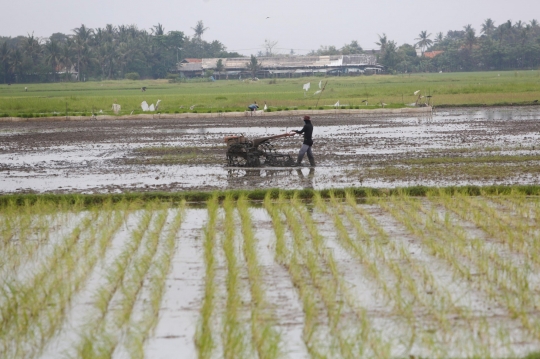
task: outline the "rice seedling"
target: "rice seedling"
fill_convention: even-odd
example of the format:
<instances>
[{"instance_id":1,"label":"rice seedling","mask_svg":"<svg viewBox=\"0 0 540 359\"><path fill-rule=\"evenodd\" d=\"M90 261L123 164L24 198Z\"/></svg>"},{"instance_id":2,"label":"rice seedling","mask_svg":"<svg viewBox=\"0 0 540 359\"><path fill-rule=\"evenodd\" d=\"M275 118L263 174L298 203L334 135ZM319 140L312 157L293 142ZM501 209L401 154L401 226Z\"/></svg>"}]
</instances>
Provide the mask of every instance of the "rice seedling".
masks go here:
<instances>
[{"instance_id":1,"label":"rice seedling","mask_svg":"<svg viewBox=\"0 0 540 359\"><path fill-rule=\"evenodd\" d=\"M284 319L267 297L267 272L254 225L261 222L248 199L265 197L262 204L269 215L275 237L273 256L292 286L296 290L301 319L297 319L304 345L295 346L313 358L407 357L520 357L540 339L540 320L536 318L539 260L536 248L540 241L538 227L540 204L534 188L476 188L433 190L426 188L380 191L360 189L315 192L273 191L213 193L207 204L208 217L201 240L205 268L204 289L194 341L198 358L243 357L277 358L285 356L289 338L277 329ZM53 349L74 326L80 339L63 345L64 355L83 358L144 357L146 344L165 309L161 303L185 210L185 197L168 196L149 198L120 196L110 200L85 198L44 199L25 196L0 200L0 346L0 357L14 358L56 354ZM90 302L88 313L72 316L80 304ZM410 197L410 193L420 193L427 198ZM368 196L357 204L356 195ZM118 233L124 223L127 228Z\"/></svg>"},{"instance_id":2,"label":"rice seedling","mask_svg":"<svg viewBox=\"0 0 540 359\"><path fill-rule=\"evenodd\" d=\"M13 311L9 312L10 308L3 308L10 316L4 321L2 330L6 332L6 338L15 335L16 340L7 345L2 345L8 355L38 353L49 339L56 333L64 318L66 306L77 291L82 287L93 267L105 251L108 242L121 224L121 218L118 214L110 218L107 210L102 213L98 226L102 232L90 228L88 235L82 236L79 226L68 239L67 248L63 247L53 253L50 265L46 265L28 284L19 287L17 294L22 293L16 298L11 298L11 303L17 303ZM84 225L88 227L90 222L88 218Z\"/></svg>"},{"instance_id":3,"label":"rice seedling","mask_svg":"<svg viewBox=\"0 0 540 359\"><path fill-rule=\"evenodd\" d=\"M198 358L203 359L210 359L215 345L215 341L211 323L211 319L215 305L214 299L215 293L215 262L216 226L218 211L218 201L215 193L207 203L208 211L208 220L204 234L204 244L203 242L205 264L206 268L204 296L201 311L201 319L197 329L195 340Z\"/></svg>"},{"instance_id":4,"label":"rice seedling","mask_svg":"<svg viewBox=\"0 0 540 359\"><path fill-rule=\"evenodd\" d=\"M394 217L400 221L426 245L432 250L433 254L448 262L457 275L464 277L475 287L485 292L488 297L506 307L514 318L518 318L525 329L537 336L536 330L529 319L524 316L523 308L529 308L532 303L530 293L525 289L527 281L522 272L512 264L503 258L495 249L487 247L482 240L471 239L462 227L453 222L450 227L444 226L445 221L432 211L427 211L416 201L407 199L404 195L400 199L392 198L392 207L379 200L380 205L391 213ZM473 274L479 273L484 279Z\"/></svg>"},{"instance_id":5,"label":"rice seedling","mask_svg":"<svg viewBox=\"0 0 540 359\"><path fill-rule=\"evenodd\" d=\"M389 239L387 235L367 212L356 205L355 199L347 192L347 203L361 215L375 235L368 233L360 222L330 193L330 208L316 195L314 200L317 206L323 212L329 214L332 218L340 239L340 243L346 250L351 252L359 261L381 289L390 304L394 306L395 314L405 319L410 329L407 333L409 339L403 339L408 345L409 351L416 339L423 340L426 333L416 333L416 328L420 326L417 315L413 308L417 310L424 307L445 333L449 326L445 304L450 302L448 293L442 290L438 292L433 278L420 266L410 258L409 252L401 245ZM345 226L342 216L355 228L357 238L353 241ZM421 289L411 275L415 273L423 278L422 288ZM408 264L409 268L401 268L403 261ZM428 291L433 294L428 296L424 294ZM397 256L397 258L389 258L389 256Z\"/></svg>"},{"instance_id":6,"label":"rice seedling","mask_svg":"<svg viewBox=\"0 0 540 359\"><path fill-rule=\"evenodd\" d=\"M354 327L347 326L344 321L347 312L351 311L345 300L344 289L342 274L338 271L336 262L331 251L327 249L314 221L304 206L294 196L290 201L291 206L282 209L294 239L294 246L295 250L306 269L307 280L313 287L314 292L322 302L327 322L328 329L332 339L330 345L327 349L331 353L337 351L341 357L357 357L363 354L365 343L357 341L359 337ZM306 241L309 238L313 247L306 246ZM309 237L304 236L302 232L307 232ZM299 218L304 224L300 225Z\"/></svg>"},{"instance_id":7,"label":"rice seedling","mask_svg":"<svg viewBox=\"0 0 540 359\"><path fill-rule=\"evenodd\" d=\"M294 286L297 288L304 313L303 339L307 349L311 356L318 358L325 357L324 351L318 338L317 333L320 319L319 318L320 306L317 302L317 297L313 287L309 284L310 280L306 276L299 250L297 238L302 235L300 227L291 227L289 220L285 212L288 209L281 206L286 206L284 195L281 191L278 198L277 204L273 204L268 194L265 199L265 206L272 220L276 236L276 260L286 268L290 275ZM297 237L293 242L293 250L289 250L286 246L285 236L285 229L282 224L282 219L280 211L284 214L289 228L296 233L292 235Z\"/></svg>"},{"instance_id":8,"label":"rice seedling","mask_svg":"<svg viewBox=\"0 0 540 359\"><path fill-rule=\"evenodd\" d=\"M237 207L241 222L241 226L243 237L243 251L248 273L252 305L251 308L251 330L254 344L259 358L277 358L281 356L281 335L274 327L274 319L264 294L264 290L257 256L256 243L252 228L252 222L247 201L244 195L237 200Z\"/></svg>"},{"instance_id":9,"label":"rice seedling","mask_svg":"<svg viewBox=\"0 0 540 359\"><path fill-rule=\"evenodd\" d=\"M225 214L224 222L225 230L223 244L223 249L225 254L227 271L226 285L227 295L225 313L225 317L223 321L222 337L223 347L223 354L226 359L238 358L242 358L248 355L246 331L240 320L239 312L242 306L240 294L240 270L236 256L235 235L235 229L236 225L234 215L234 204L231 197L227 196L223 202L223 206Z\"/></svg>"},{"instance_id":10,"label":"rice seedling","mask_svg":"<svg viewBox=\"0 0 540 359\"><path fill-rule=\"evenodd\" d=\"M149 228L152 218L152 212L147 204L146 211L142 214L141 219L137 228L133 230L130 240L126 244L120 253L111 264L107 274L105 282L98 288L93 296L94 300L94 310L85 322L86 323L80 340L75 349L79 358L92 358L106 355L107 352L109 355L116 345L118 338L114 335L108 336L104 329L106 325L106 318L111 315L109 311L111 304L116 293L121 290L124 279L127 274L127 269L139 249L145 235ZM123 313L120 310L116 313ZM126 308L127 304L122 307Z\"/></svg>"}]
</instances>

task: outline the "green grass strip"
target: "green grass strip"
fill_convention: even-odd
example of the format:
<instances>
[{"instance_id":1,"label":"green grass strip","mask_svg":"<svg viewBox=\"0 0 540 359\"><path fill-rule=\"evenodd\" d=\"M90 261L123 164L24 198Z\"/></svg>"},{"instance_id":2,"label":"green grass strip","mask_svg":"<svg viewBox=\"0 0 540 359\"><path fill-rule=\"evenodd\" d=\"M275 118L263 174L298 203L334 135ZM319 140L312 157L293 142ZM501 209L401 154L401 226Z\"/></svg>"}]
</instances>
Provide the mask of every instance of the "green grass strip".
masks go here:
<instances>
[{"instance_id":1,"label":"green grass strip","mask_svg":"<svg viewBox=\"0 0 540 359\"><path fill-rule=\"evenodd\" d=\"M242 196L250 200L263 201L267 195L271 199L277 199L280 194L287 199L295 197L299 199L312 199L317 192L323 198L330 198L331 191L336 197L344 198L347 192L353 193L355 197L365 197L369 196L384 197L402 193L411 196L426 196L437 191L452 195L456 193L470 196L493 195L508 195L517 193L529 196L540 196L540 185L508 185L478 186L470 185L468 186L431 187L425 186L416 186L393 188L350 187L346 188L315 190L310 189L294 190L268 189L212 191L154 192L114 194L16 194L0 195L0 209L3 213L5 209L40 201L92 207L109 201L115 203L120 201L135 202L160 201L171 202L177 205L182 201L193 202L206 202L215 197L218 200L223 200L227 197L236 200Z\"/></svg>"}]
</instances>

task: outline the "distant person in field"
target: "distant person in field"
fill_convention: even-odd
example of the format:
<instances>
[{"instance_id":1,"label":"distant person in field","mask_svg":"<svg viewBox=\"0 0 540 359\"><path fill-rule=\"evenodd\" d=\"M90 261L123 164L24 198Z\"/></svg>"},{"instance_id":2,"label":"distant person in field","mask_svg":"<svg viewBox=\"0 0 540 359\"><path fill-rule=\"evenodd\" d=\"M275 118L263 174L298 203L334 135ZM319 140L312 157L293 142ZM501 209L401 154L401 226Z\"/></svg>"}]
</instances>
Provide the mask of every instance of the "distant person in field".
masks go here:
<instances>
[{"instance_id":1,"label":"distant person in field","mask_svg":"<svg viewBox=\"0 0 540 359\"><path fill-rule=\"evenodd\" d=\"M253 112L254 111L256 111L259 107L255 101L254 103L249 105L248 108L249 110Z\"/></svg>"},{"instance_id":2,"label":"distant person in field","mask_svg":"<svg viewBox=\"0 0 540 359\"><path fill-rule=\"evenodd\" d=\"M310 117L306 115L307 116L303 116L304 126L301 130L297 130L291 131L297 134L303 134L304 139L303 144L299 152L296 165L300 166L303 158L306 153L309 161L310 162L310 166L315 167L315 162L314 157L312 153L312 147L313 143L312 136L313 130L313 126L311 122Z\"/></svg>"}]
</instances>

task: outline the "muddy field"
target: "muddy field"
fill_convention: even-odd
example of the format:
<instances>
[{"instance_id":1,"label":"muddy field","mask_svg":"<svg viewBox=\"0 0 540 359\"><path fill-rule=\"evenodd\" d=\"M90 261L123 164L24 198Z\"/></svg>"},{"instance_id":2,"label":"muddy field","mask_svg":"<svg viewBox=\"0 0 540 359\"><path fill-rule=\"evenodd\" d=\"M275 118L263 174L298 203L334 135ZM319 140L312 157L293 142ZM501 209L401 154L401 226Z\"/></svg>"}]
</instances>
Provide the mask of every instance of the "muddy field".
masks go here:
<instances>
[{"instance_id":1,"label":"muddy field","mask_svg":"<svg viewBox=\"0 0 540 359\"><path fill-rule=\"evenodd\" d=\"M410 117L371 117L347 115L313 116L316 168L231 168L226 166L224 136L243 133L250 138L277 134L302 127L300 118L238 118L106 121L0 122L0 193L50 192L55 193L105 193L110 192L274 188L333 188L353 186L388 187L417 185L516 184L538 183L540 168L540 107L514 107L508 108L436 109L432 116ZM295 137L273 141L278 150L295 156L301 144L301 138Z\"/></svg>"}]
</instances>

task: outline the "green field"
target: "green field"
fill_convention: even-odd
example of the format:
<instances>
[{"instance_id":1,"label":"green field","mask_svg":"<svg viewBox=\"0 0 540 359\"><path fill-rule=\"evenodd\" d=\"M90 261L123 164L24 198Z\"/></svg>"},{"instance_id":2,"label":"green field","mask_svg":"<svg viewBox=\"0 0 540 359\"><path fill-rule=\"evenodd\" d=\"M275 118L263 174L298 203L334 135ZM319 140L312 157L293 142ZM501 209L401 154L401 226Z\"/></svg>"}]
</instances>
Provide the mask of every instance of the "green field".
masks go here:
<instances>
[{"instance_id":1,"label":"green field","mask_svg":"<svg viewBox=\"0 0 540 359\"><path fill-rule=\"evenodd\" d=\"M339 100L342 106L366 108L361 101L368 100L369 108L378 108L383 101L390 107L398 108L415 101L414 91L419 90L425 95L431 94L434 106L459 106L529 104L540 98L540 70L528 71L448 73L346 77L309 77L289 79L277 79L274 84L269 78L254 82L232 80L221 80L214 82L191 82L169 83L165 80L111 81L78 83L24 84L0 85L0 116L29 117L50 116L56 113L63 116L67 112L71 115L90 115L93 111L111 114L111 107L115 101L122 106L122 114L141 113L140 104L144 100L150 104L162 99L160 113L242 111L255 100L262 106L266 102L271 110L328 108ZM320 99L313 95L321 81L328 84ZM312 83L308 96L304 96L302 85L308 82ZM148 88L146 92L139 90L144 86ZM28 92L23 91L28 86Z\"/></svg>"}]
</instances>

